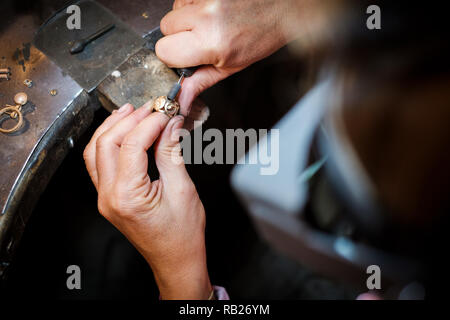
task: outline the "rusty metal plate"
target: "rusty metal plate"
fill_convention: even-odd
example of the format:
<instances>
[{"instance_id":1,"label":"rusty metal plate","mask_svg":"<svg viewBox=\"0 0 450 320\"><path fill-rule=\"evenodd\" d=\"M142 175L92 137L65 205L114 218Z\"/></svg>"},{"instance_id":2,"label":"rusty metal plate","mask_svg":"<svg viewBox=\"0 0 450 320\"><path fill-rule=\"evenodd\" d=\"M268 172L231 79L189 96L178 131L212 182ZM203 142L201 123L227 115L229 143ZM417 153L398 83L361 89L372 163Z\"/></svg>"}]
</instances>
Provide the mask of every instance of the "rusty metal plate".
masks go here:
<instances>
[{"instance_id":1,"label":"rusty metal plate","mask_svg":"<svg viewBox=\"0 0 450 320\"><path fill-rule=\"evenodd\" d=\"M160 96L166 96L173 85L177 81L179 77L174 71L158 59L154 52L149 49L143 48L129 59L110 75L98 86L97 90L98 96L102 104L107 110L111 111L127 103L131 103L135 108L139 108L148 101L155 99ZM191 130L197 125L206 121L209 116L209 109L200 99L196 99L193 103L189 116L185 119L184 128Z\"/></svg>"},{"instance_id":2,"label":"rusty metal plate","mask_svg":"<svg viewBox=\"0 0 450 320\"><path fill-rule=\"evenodd\" d=\"M85 0L75 3L80 7L81 15L81 29L69 30L66 24L70 14L66 14L66 10L62 10L41 28L34 40L34 45L43 52L65 72L71 76L79 85L89 92L95 89L103 79L143 46L145 40L121 21L111 12L100 4L92 1ZM115 28L92 42L79 54L70 54L69 50L74 41L86 38L108 24L114 24Z\"/></svg>"},{"instance_id":3,"label":"rusty metal plate","mask_svg":"<svg viewBox=\"0 0 450 320\"><path fill-rule=\"evenodd\" d=\"M29 158L46 132L71 103L83 90L80 86L53 63L41 52L30 44L34 31L38 28L32 15L21 15L14 17L10 17L0 34L0 68L10 67L12 72L11 80L0 81L0 108L7 104L13 104L14 95L21 91L27 93L29 102L24 108L25 124L20 131L9 134L0 133L0 161L1 165L0 176L0 205L1 215L7 209L9 200ZM7 128L13 125L12 120L3 119L2 127ZM33 80L33 86L29 88L23 84L25 79ZM56 90L57 94L53 97L50 93L51 90Z\"/></svg>"},{"instance_id":4,"label":"rusty metal plate","mask_svg":"<svg viewBox=\"0 0 450 320\"><path fill-rule=\"evenodd\" d=\"M151 50L147 49L141 49L138 53L134 55L123 64L112 74L107 77L98 87L98 91L107 96L115 106L120 106L128 102L132 103L134 106L139 107L151 99L163 95L167 95L173 83L177 82L178 78L174 71L161 62ZM115 108L108 108L110 111Z\"/></svg>"}]
</instances>

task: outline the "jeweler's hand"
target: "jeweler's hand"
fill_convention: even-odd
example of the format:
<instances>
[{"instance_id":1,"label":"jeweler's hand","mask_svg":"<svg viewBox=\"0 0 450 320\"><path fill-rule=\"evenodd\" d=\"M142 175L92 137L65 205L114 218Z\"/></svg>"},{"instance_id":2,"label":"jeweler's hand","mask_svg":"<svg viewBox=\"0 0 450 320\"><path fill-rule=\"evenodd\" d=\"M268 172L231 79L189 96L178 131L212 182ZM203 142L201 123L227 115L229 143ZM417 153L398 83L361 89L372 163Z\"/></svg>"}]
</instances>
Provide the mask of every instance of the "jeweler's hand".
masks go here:
<instances>
[{"instance_id":1,"label":"jeweler's hand","mask_svg":"<svg viewBox=\"0 0 450 320\"><path fill-rule=\"evenodd\" d=\"M195 97L203 91L232 74L241 70L253 63L270 55L291 40L295 38L294 25L290 23L300 9L297 0L175 0L172 10L162 20L160 25L162 33L167 35L156 43L156 54L163 62L172 67L204 66L195 72L193 76L184 80L183 87L179 97L179 101L183 110L188 109Z\"/></svg>"},{"instance_id":2,"label":"jeweler's hand","mask_svg":"<svg viewBox=\"0 0 450 320\"><path fill-rule=\"evenodd\" d=\"M150 114L149 106L144 106L135 111L131 105L127 104L107 118L97 130L84 151L84 157L89 174L98 192L98 207L101 214L123 233L147 260L152 269L163 299L208 299L212 289L207 272L204 237L205 221L205 212L194 185L187 172L180 151L179 136L184 117L177 116L170 120L165 114L157 112ZM159 180L151 181L147 173L148 167L147 150L154 144L156 164L160 175Z\"/></svg>"}]
</instances>

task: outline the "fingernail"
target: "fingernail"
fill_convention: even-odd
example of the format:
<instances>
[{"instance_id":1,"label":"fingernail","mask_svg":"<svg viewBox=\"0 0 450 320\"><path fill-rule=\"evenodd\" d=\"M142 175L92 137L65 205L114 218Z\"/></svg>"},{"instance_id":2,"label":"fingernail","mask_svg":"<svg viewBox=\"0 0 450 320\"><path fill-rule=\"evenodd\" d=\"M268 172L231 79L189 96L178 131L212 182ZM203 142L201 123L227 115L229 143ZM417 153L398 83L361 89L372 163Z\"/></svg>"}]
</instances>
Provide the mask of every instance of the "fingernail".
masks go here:
<instances>
[{"instance_id":1,"label":"fingernail","mask_svg":"<svg viewBox=\"0 0 450 320\"><path fill-rule=\"evenodd\" d=\"M171 130L173 131L180 128L183 124L184 122L184 117L180 115L179 115L174 118Z\"/></svg>"},{"instance_id":2,"label":"fingernail","mask_svg":"<svg viewBox=\"0 0 450 320\"><path fill-rule=\"evenodd\" d=\"M130 106L129 104L127 104L123 105L123 106L119 108L117 112L120 113L122 113L128 110Z\"/></svg>"},{"instance_id":3,"label":"fingernail","mask_svg":"<svg viewBox=\"0 0 450 320\"><path fill-rule=\"evenodd\" d=\"M173 121L173 123L170 130L171 132L171 136L175 138L177 140L180 138L178 137L182 137L186 135L184 131L187 131L183 129L182 129L184 122L184 117L180 115L178 115Z\"/></svg>"}]
</instances>

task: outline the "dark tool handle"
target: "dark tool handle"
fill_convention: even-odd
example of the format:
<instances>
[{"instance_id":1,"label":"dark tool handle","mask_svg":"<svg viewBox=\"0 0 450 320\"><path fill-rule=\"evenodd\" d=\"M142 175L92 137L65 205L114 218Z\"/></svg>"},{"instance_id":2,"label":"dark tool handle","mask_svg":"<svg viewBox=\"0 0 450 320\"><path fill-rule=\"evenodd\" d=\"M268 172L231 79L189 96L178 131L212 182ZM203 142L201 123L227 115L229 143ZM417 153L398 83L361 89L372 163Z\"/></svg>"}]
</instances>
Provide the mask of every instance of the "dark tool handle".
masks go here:
<instances>
[{"instance_id":1,"label":"dark tool handle","mask_svg":"<svg viewBox=\"0 0 450 320\"><path fill-rule=\"evenodd\" d=\"M108 32L116 26L114 24L110 24L102 28L90 36L86 38L85 37L85 41L88 43L91 42L104 34Z\"/></svg>"},{"instance_id":2,"label":"dark tool handle","mask_svg":"<svg viewBox=\"0 0 450 320\"><path fill-rule=\"evenodd\" d=\"M87 45L94 40L108 32L116 26L114 24L110 24L102 28L90 36L89 36L84 39L79 40L75 41L69 51L70 51L71 54L75 54L83 51L86 46Z\"/></svg>"},{"instance_id":3,"label":"dark tool handle","mask_svg":"<svg viewBox=\"0 0 450 320\"><path fill-rule=\"evenodd\" d=\"M197 67L190 67L188 68L177 68L177 72L179 75L180 77L183 73L185 77L189 77L199 68Z\"/></svg>"},{"instance_id":4,"label":"dark tool handle","mask_svg":"<svg viewBox=\"0 0 450 320\"><path fill-rule=\"evenodd\" d=\"M185 78L186 77L190 77L198 68L198 66L194 66L196 67L180 68L176 68L176 70L179 76L180 76L184 73ZM152 41L156 44L157 41L164 37L163 33L161 32L160 27L158 27L152 31L149 37L151 40Z\"/></svg>"},{"instance_id":5,"label":"dark tool handle","mask_svg":"<svg viewBox=\"0 0 450 320\"><path fill-rule=\"evenodd\" d=\"M172 87L167 96L168 99L171 100L175 100L181 88L181 84L177 83L175 83Z\"/></svg>"}]
</instances>

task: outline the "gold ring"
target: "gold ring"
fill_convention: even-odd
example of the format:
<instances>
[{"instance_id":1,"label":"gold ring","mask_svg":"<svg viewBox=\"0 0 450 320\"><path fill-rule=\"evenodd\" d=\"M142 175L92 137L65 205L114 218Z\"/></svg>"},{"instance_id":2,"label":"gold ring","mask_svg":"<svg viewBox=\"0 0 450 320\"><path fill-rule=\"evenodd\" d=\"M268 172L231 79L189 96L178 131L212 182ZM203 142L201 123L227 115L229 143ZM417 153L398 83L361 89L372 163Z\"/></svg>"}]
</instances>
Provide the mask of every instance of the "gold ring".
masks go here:
<instances>
[{"instance_id":1,"label":"gold ring","mask_svg":"<svg viewBox=\"0 0 450 320\"><path fill-rule=\"evenodd\" d=\"M177 114L178 114L180 107L179 103L178 102L174 100L170 100L165 96L160 96L154 101L153 106L153 110L157 112L160 112L165 114L170 118L171 118Z\"/></svg>"},{"instance_id":2,"label":"gold ring","mask_svg":"<svg viewBox=\"0 0 450 320\"><path fill-rule=\"evenodd\" d=\"M20 110L17 106L8 106L0 110L0 116L4 114L4 113L8 113L10 115L11 119L15 119L17 117L13 115L18 115L18 121L16 125L12 128L10 129L6 129L0 128L0 132L5 133L11 133L16 131L22 126L23 122L23 116Z\"/></svg>"}]
</instances>

